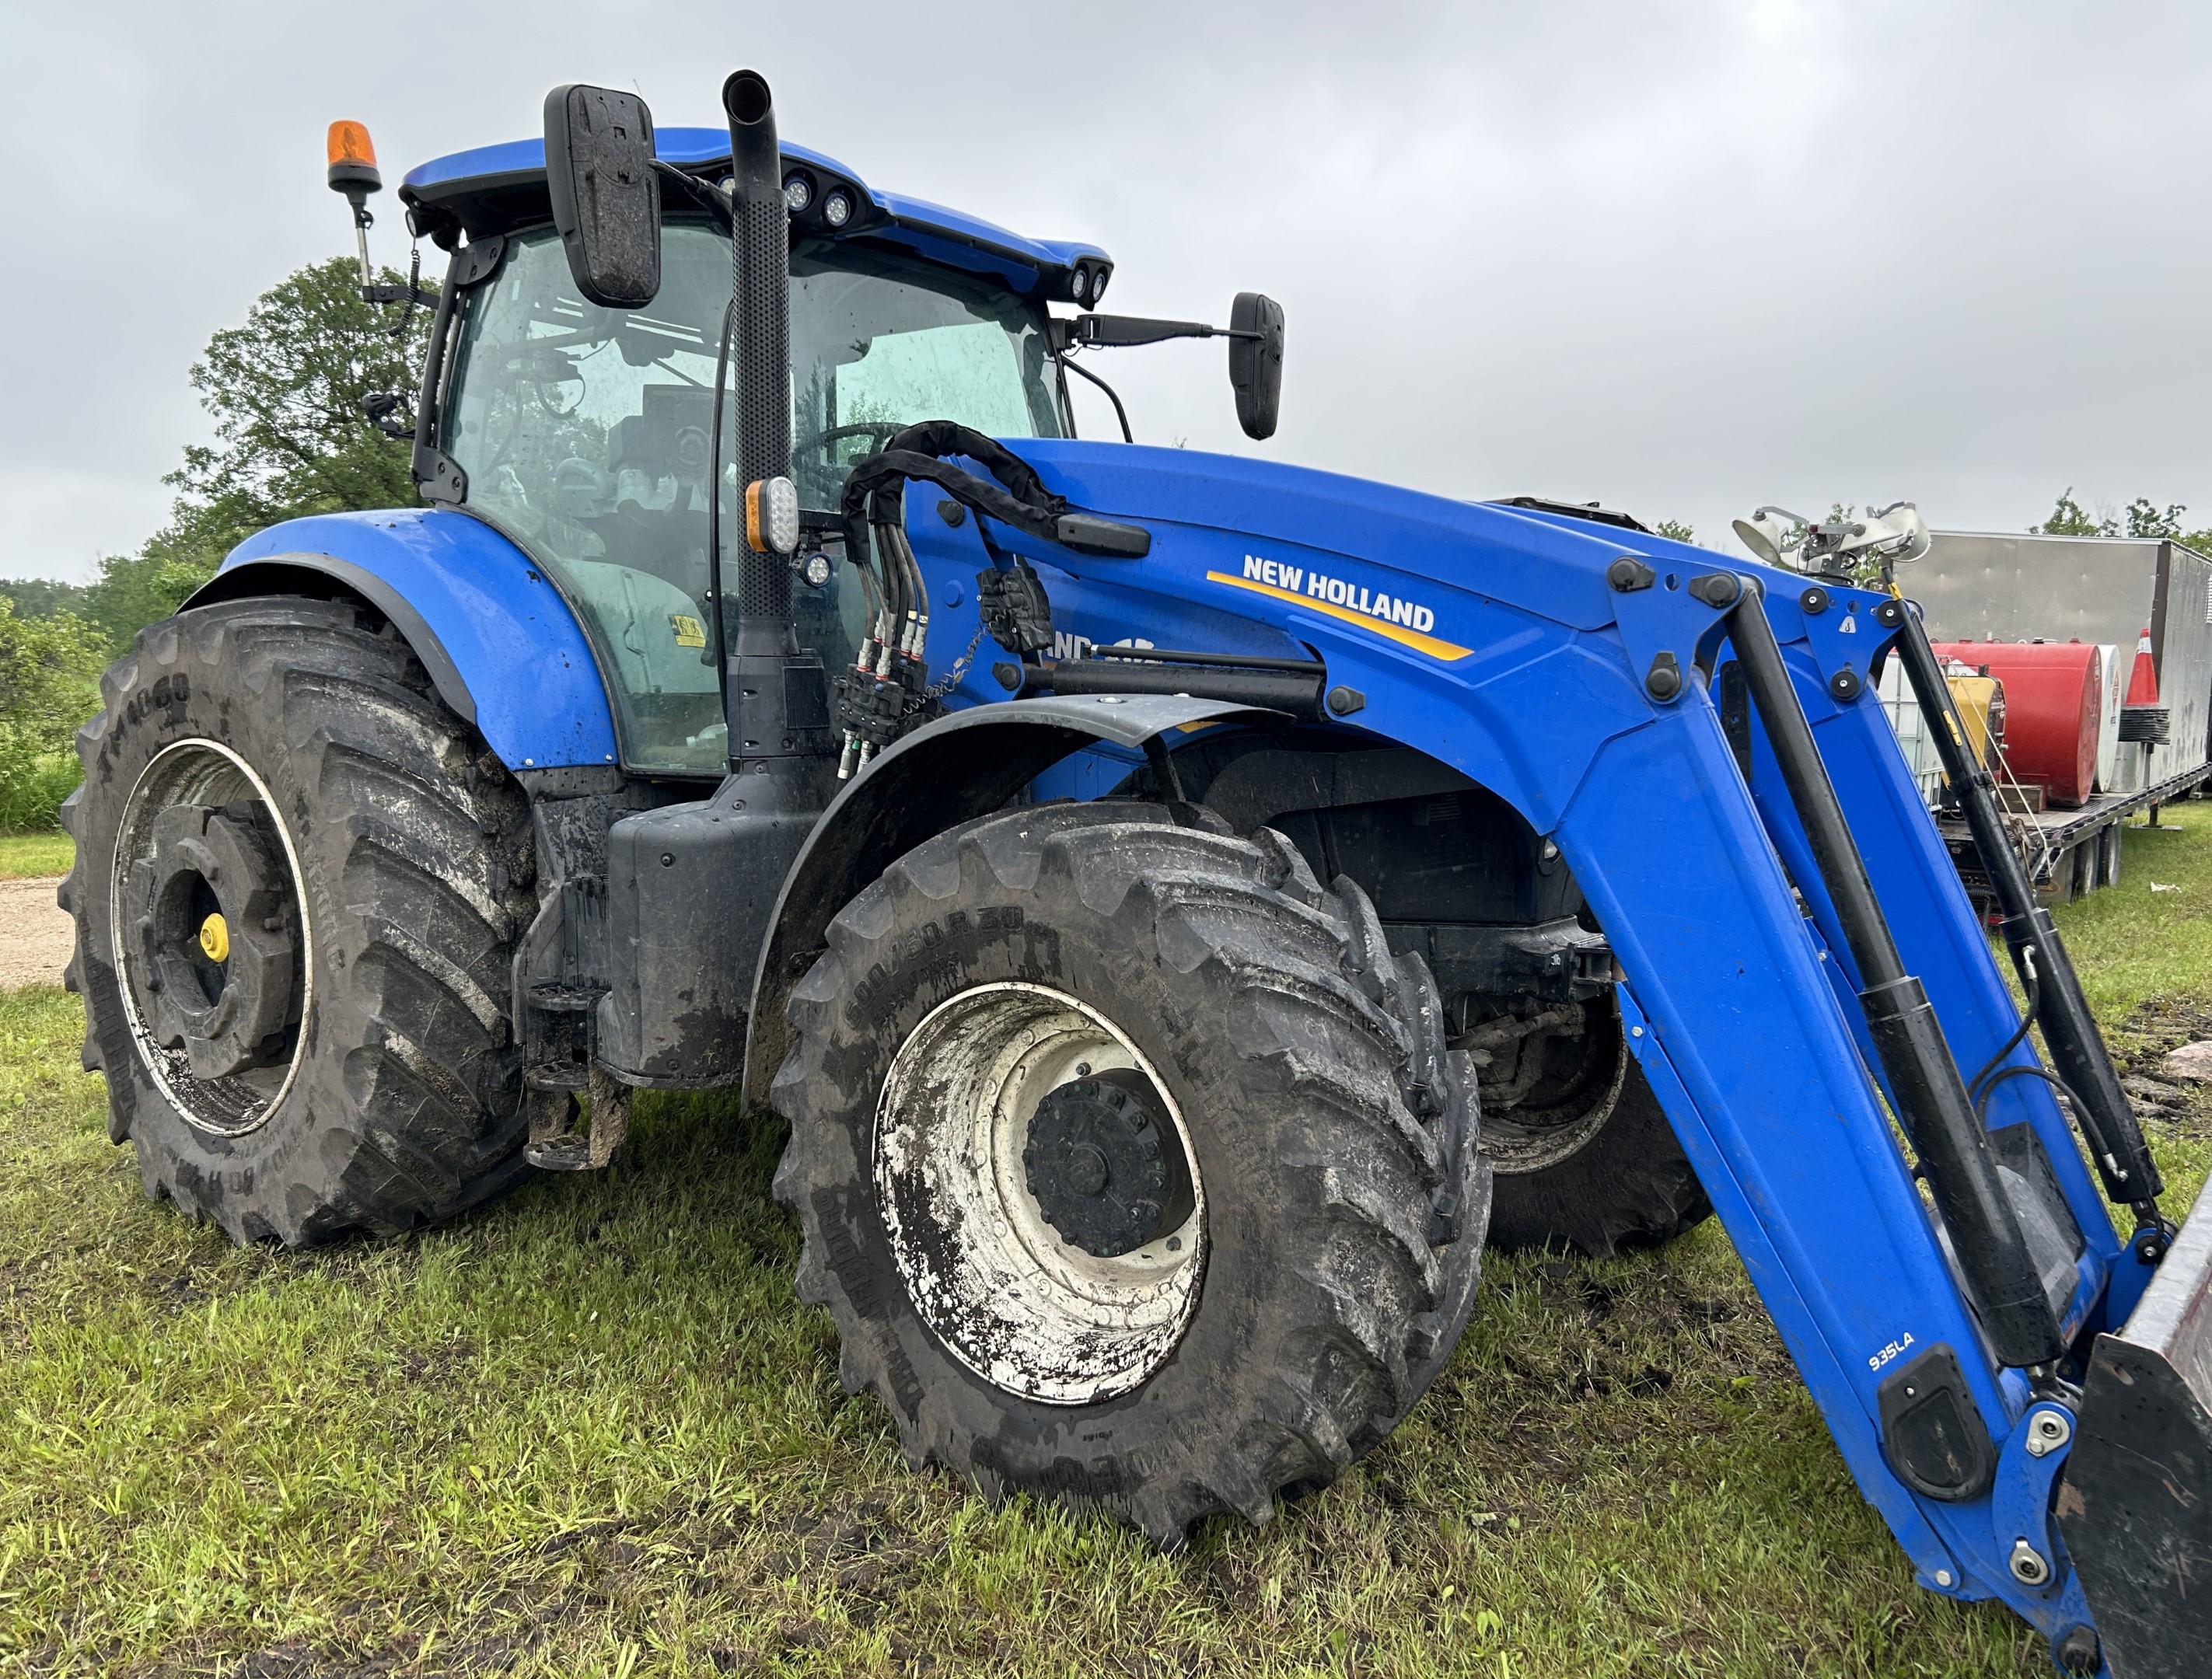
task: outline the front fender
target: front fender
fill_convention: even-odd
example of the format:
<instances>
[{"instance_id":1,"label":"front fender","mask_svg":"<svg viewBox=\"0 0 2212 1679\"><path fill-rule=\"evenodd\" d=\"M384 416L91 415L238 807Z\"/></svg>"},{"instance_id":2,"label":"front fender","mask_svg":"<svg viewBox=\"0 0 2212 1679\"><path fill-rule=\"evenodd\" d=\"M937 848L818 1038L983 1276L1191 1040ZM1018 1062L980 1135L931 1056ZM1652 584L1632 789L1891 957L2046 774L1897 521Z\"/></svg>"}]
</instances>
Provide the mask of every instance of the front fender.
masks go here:
<instances>
[{"instance_id":1,"label":"front fender","mask_svg":"<svg viewBox=\"0 0 2212 1679\"><path fill-rule=\"evenodd\" d=\"M786 1010L792 991L824 945L829 923L848 901L902 854L951 827L1001 809L1043 771L1072 755L1104 741L1134 749L1169 730L1221 722L1290 723L1285 715L1229 702L1176 696L1067 696L1009 701L956 712L901 739L842 790L813 829L785 879L758 961L751 994L743 1087L747 1106L766 1106L769 1087L791 1043Z\"/></svg>"},{"instance_id":2,"label":"front fender","mask_svg":"<svg viewBox=\"0 0 2212 1679\"><path fill-rule=\"evenodd\" d=\"M599 667L574 613L533 561L498 530L465 513L441 507L313 516L277 524L234 549L216 577L185 603L185 609L258 594L355 592L382 611L408 640L447 704L477 727L500 760L512 769L615 764L617 749L611 710Z\"/></svg>"}]
</instances>

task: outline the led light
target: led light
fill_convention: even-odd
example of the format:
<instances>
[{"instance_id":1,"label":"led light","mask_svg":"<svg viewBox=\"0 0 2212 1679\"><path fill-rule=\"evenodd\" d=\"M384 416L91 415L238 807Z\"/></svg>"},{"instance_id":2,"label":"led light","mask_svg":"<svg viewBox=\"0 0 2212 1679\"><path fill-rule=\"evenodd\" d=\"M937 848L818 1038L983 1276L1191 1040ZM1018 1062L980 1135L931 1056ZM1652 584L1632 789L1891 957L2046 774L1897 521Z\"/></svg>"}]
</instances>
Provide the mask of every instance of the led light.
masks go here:
<instances>
[{"instance_id":1,"label":"led light","mask_svg":"<svg viewBox=\"0 0 2212 1679\"><path fill-rule=\"evenodd\" d=\"M755 552L789 555L796 550L799 536L799 509L797 492L790 479L780 476L750 483L745 493L746 538L749 547Z\"/></svg>"},{"instance_id":2,"label":"led light","mask_svg":"<svg viewBox=\"0 0 2212 1679\"><path fill-rule=\"evenodd\" d=\"M804 212L812 202L812 189L811 184L804 175L794 174L787 179L783 185L783 195L789 212L795 215Z\"/></svg>"},{"instance_id":3,"label":"led light","mask_svg":"<svg viewBox=\"0 0 2212 1679\"><path fill-rule=\"evenodd\" d=\"M1073 270L1070 281L1070 290L1073 300L1079 304L1085 302L1089 284L1090 272L1087 268L1079 266Z\"/></svg>"},{"instance_id":4,"label":"led light","mask_svg":"<svg viewBox=\"0 0 2212 1679\"><path fill-rule=\"evenodd\" d=\"M832 563L826 554L817 550L805 555L799 563L799 576L811 587L820 589L829 583L832 571Z\"/></svg>"},{"instance_id":5,"label":"led light","mask_svg":"<svg viewBox=\"0 0 2212 1679\"><path fill-rule=\"evenodd\" d=\"M853 211L852 202L847 194L841 191L831 192L825 200L823 207L823 217L831 227L842 227L850 221Z\"/></svg>"},{"instance_id":6,"label":"led light","mask_svg":"<svg viewBox=\"0 0 2212 1679\"><path fill-rule=\"evenodd\" d=\"M1109 269L1101 268L1094 271L1091 295L1091 303L1095 306L1103 295L1111 272Z\"/></svg>"}]
</instances>

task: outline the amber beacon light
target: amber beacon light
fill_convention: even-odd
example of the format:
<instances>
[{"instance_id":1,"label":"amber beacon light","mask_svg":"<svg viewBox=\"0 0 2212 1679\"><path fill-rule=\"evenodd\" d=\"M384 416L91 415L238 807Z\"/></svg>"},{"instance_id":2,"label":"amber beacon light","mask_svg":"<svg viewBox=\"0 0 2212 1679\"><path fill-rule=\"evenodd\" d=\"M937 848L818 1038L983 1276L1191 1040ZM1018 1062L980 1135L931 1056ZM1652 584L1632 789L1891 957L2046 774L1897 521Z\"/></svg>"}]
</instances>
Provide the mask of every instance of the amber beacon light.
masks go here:
<instances>
[{"instance_id":1,"label":"amber beacon light","mask_svg":"<svg viewBox=\"0 0 2212 1679\"><path fill-rule=\"evenodd\" d=\"M364 124L342 119L329 125L326 149L328 185L345 197L353 209L360 266L364 288L374 282L365 235L374 221L366 206L367 195L381 190L381 180L369 134Z\"/></svg>"}]
</instances>

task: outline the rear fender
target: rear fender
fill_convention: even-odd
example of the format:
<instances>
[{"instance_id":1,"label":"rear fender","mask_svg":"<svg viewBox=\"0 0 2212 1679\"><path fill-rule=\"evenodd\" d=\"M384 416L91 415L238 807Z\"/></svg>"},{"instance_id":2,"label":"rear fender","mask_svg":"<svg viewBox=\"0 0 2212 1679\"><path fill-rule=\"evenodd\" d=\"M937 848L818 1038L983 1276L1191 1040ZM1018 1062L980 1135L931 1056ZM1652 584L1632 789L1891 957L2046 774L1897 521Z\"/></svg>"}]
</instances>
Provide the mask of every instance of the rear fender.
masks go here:
<instances>
[{"instance_id":1,"label":"rear fender","mask_svg":"<svg viewBox=\"0 0 2212 1679\"><path fill-rule=\"evenodd\" d=\"M492 526L461 511L421 508L311 517L272 526L234 549L216 577L185 603L185 609L256 595L357 595L385 614L410 644L446 703L477 727L501 762L512 769L614 765L617 751L612 714L599 667L574 613L531 559Z\"/></svg>"}]
</instances>

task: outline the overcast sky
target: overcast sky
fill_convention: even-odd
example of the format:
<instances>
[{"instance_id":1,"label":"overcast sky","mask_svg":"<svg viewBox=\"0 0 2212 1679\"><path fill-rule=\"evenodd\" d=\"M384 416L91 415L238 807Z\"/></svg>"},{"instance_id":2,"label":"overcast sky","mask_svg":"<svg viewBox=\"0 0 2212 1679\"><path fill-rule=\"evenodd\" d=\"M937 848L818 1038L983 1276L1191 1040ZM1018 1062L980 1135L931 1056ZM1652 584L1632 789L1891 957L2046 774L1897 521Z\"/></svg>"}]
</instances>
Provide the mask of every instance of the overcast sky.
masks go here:
<instances>
[{"instance_id":1,"label":"overcast sky","mask_svg":"<svg viewBox=\"0 0 2212 1679\"><path fill-rule=\"evenodd\" d=\"M324 128L337 116L369 124L389 184L428 156L537 131L544 89L564 80L637 86L663 125L717 123L722 76L748 64L771 79L784 136L836 155L873 184L951 203L1036 236L1094 239L1116 257L1116 310L1222 318L1237 288L1265 289L1287 308L1286 387L1279 434L1255 446L1237 433L1218 343L1109 353L1141 439L1259 453L1468 497L1541 493L1692 522L1709 542L1755 504L1914 500L1936 526L2021 529L2070 483L2085 502L2185 501L2212 524L2212 8L2202 4L1903 3L1206 4L620 4L0 3L9 113L0 123L5 406L0 412L0 574L84 577L161 522L180 448L206 431L186 372L207 337L295 266L348 248L343 203L322 185ZM404 264L406 234L387 191L374 253Z\"/></svg>"}]
</instances>

